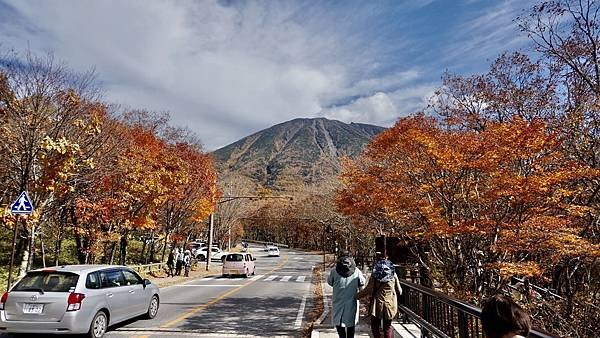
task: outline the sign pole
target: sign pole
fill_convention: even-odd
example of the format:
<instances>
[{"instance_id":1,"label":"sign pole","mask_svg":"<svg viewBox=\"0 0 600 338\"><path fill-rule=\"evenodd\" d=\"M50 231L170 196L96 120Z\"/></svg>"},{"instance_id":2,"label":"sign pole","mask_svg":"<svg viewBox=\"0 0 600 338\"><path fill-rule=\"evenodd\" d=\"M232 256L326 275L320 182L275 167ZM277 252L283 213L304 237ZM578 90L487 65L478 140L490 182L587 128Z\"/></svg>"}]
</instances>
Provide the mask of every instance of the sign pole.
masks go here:
<instances>
[{"instance_id":1,"label":"sign pole","mask_svg":"<svg viewBox=\"0 0 600 338\"><path fill-rule=\"evenodd\" d=\"M23 223L23 227L27 229L26 219L27 221L27 215L32 214L34 209L33 205L26 191L22 191L18 198L10 207L11 213L20 217ZM13 271L15 261L16 245L19 223L19 219L14 224L12 245L11 256L9 264L9 271L7 285L7 292L10 288L12 283ZM31 243L30 245L30 255L31 253ZM33 239L33 232L32 234L32 241Z\"/></svg>"},{"instance_id":2,"label":"sign pole","mask_svg":"<svg viewBox=\"0 0 600 338\"><path fill-rule=\"evenodd\" d=\"M206 262L206 271L208 271L210 267L210 263L212 254L213 231L214 223L214 215L212 212L210 215L209 231L208 240L208 244Z\"/></svg>"},{"instance_id":3,"label":"sign pole","mask_svg":"<svg viewBox=\"0 0 600 338\"><path fill-rule=\"evenodd\" d=\"M7 292L10 288L12 283L12 275L15 257L16 245L18 231L19 223L19 222L22 218L25 227L26 225L26 216L19 216L20 219L14 224L13 235L11 250L11 256L9 266L9 270L7 286Z\"/></svg>"}]
</instances>

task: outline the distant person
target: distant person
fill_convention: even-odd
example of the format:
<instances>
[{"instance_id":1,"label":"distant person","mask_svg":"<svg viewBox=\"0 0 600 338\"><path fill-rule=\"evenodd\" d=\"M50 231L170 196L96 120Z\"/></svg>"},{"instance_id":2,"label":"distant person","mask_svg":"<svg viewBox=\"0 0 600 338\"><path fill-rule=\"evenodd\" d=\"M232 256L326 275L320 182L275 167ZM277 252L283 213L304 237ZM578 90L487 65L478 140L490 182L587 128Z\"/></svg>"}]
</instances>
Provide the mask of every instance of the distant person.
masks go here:
<instances>
[{"instance_id":1,"label":"distant person","mask_svg":"<svg viewBox=\"0 0 600 338\"><path fill-rule=\"evenodd\" d=\"M189 277L189 275L191 264L191 252L188 250L186 250L183 259L184 273L184 277Z\"/></svg>"},{"instance_id":2,"label":"distant person","mask_svg":"<svg viewBox=\"0 0 600 338\"><path fill-rule=\"evenodd\" d=\"M396 317L398 310L397 297L402 294L402 289L398 278L395 273L395 268L392 262L386 259L384 255L378 253L372 275L369 279L367 286L357 295L357 298L362 298L366 296L371 296L369 311L371 318L371 330L375 338L381 338L381 324L383 321L383 338L393 338L392 320Z\"/></svg>"},{"instance_id":3,"label":"distant person","mask_svg":"<svg viewBox=\"0 0 600 338\"><path fill-rule=\"evenodd\" d=\"M359 319L359 302L356 298L357 294L364 285L366 281L364 276L360 270L356 268L354 260L349 252L342 252L337 261L336 266L330 273L327 281L329 285L333 287L333 309L332 320L340 338L354 338L355 327Z\"/></svg>"},{"instance_id":4,"label":"distant person","mask_svg":"<svg viewBox=\"0 0 600 338\"><path fill-rule=\"evenodd\" d=\"M523 309L510 298L502 295L495 295L485 301L482 309L481 318L484 333L487 338L523 338L528 336L531 328L530 317Z\"/></svg>"},{"instance_id":5,"label":"distant person","mask_svg":"<svg viewBox=\"0 0 600 338\"><path fill-rule=\"evenodd\" d=\"M167 271L167 277L174 277L175 260L175 256L173 251L170 251L168 256L167 263L168 270Z\"/></svg>"},{"instance_id":6,"label":"distant person","mask_svg":"<svg viewBox=\"0 0 600 338\"><path fill-rule=\"evenodd\" d=\"M182 248L181 250L177 249L176 259L176 265L175 274L178 276L180 276L183 265L183 260L184 254Z\"/></svg>"}]
</instances>

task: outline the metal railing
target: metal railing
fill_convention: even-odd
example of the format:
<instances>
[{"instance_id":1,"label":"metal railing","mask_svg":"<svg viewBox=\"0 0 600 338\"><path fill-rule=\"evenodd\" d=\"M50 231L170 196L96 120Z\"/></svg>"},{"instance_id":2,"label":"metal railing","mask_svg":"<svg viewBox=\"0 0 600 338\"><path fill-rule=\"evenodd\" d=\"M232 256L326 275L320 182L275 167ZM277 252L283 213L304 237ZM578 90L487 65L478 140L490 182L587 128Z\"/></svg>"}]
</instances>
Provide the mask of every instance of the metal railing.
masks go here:
<instances>
[{"instance_id":1,"label":"metal railing","mask_svg":"<svg viewBox=\"0 0 600 338\"><path fill-rule=\"evenodd\" d=\"M161 271L167 268L167 267L166 263L151 263L153 264L137 265L133 265L128 267L132 269L139 273L148 273Z\"/></svg>"},{"instance_id":2,"label":"metal railing","mask_svg":"<svg viewBox=\"0 0 600 338\"><path fill-rule=\"evenodd\" d=\"M399 308L405 315L407 319L421 327L422 336L427 337L456 338L484 337L481 324L481 309L470 304L461 301L442 293L426 287L401 279L400 282L404 291L399 298ZM536 338L556 338L557 336L534 329L530 333L529 337Z\"/></svg>"},{"instance_id":3,"label":"metal railing","mask_svg":"<svg viewBox=\"0 0 600 338\"><path fill-rule=\"evenodd\" d=\"M261 244L265 244L272 243L278 247L289 248L289 246L285 244L279 243L270 242L264 241L250 240L244 239L243 241L250 243Z\"/></svg>"}]
</instances>

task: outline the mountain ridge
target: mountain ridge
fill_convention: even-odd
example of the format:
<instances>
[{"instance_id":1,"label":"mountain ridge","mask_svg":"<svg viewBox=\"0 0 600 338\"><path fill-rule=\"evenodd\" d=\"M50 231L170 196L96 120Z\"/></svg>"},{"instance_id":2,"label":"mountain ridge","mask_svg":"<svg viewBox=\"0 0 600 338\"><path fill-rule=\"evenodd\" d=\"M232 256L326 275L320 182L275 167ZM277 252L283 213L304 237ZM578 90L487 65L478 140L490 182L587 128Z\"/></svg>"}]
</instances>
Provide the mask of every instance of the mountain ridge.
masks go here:
<instances>
[{"instance_id":1,"label":"mountain ridge","mask_svg":"<svg viewBox=\"0 0 600 338\"><path fill-rule=\"evenodd\" d=\"M213 156L218 171L222 179L235 175L245 177L260 187L282 190L300 183L307 184L317 184L338 175L341 170L340 159L345 156L356 158L362 151L367 143L376 135L386 128L360 123L346 123L336 120L331 120L324 118L297 118L292 120L280 123L252 134L214 151Z\"/></svg>"}]
</instances>

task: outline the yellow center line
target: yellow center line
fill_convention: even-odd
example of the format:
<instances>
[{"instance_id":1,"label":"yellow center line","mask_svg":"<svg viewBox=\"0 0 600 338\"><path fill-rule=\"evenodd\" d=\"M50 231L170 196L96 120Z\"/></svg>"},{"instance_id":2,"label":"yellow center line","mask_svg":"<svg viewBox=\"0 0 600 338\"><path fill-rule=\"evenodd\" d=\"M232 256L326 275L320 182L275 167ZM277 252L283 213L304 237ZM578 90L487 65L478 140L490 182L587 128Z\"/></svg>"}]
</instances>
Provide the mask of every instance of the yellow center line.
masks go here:
<instances>
[{"instance_id":1,"label":"yellow center line","mask_svg":"<svg viewBox=\"0 0 600 338\"><path fill-rule=\"evenodd\" d=\"M223 293L219 295L215 298L184 313L172 320L159 327L161 328L172 328L186 319L204 310L210 306L234 294L243 288L256 282L258 279L256 280L251 280L242 285ZM270 274L276 271L282 267L288 260L289 256L285 254L282 261L278 265L265 274ZM146 335L144 336L140 336L137 338L149 338L150 336Z\"/></svg>"}]
</instances>

